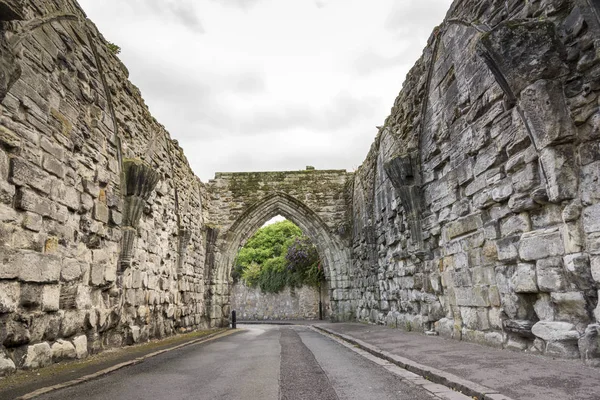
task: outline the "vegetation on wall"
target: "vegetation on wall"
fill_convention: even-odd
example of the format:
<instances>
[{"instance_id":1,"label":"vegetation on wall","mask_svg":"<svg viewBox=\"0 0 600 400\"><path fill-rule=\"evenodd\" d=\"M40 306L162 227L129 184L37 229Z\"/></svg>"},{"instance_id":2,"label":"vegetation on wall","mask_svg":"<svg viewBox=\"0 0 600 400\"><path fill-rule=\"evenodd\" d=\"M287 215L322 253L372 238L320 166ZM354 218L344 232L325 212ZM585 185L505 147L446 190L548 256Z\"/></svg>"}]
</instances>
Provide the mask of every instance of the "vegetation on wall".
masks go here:
<instances>
[{"instance_id":1,"label":"vegetation on wall","mask_svg":"<svg viewBox=\"0 0 600 400\"><path fill-rule=\"evenodd\" d=\"M299 287L305 285L318 287L324 276L317 250L308 237L304 236L300 228L290 221L284 220L261 228L253 235L239 252L232 273L234 281L242 280L247 285L251 287L260 287L263 292L270 293L278 293L286 287Z\"/></svg>"}]
</instances>

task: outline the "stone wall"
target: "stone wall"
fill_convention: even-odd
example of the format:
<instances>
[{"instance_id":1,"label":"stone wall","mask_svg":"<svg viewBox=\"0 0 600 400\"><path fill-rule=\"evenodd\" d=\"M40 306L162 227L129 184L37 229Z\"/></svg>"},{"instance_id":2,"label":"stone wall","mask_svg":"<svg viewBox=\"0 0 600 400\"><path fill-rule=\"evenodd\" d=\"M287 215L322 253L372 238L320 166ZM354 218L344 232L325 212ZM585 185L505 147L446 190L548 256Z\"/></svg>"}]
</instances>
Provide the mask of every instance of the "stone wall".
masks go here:
<instances>
[{"instance_id":1,"label":"stone wall","mask_svg":"<svg viewBox=\"0 0 600 400\"><path fill-rule=\"evenodd\" d=\"M467 0L455 1L444 23L434 31L422 56L410 73L364 164L357 171L354 185L353 296L357 319L485 343L489 345L565 357L593 359L600 355L598 338L600 311L597 307L600 260L600 119L598 78L600 74L598 9L587 1L522 1L492 2Z\"/></svg>"},{"instance_id":2,"label":"stone wall","mask_svg":"<svg viewBox=\"0 0 600 400\"><path fill-rule=\"evenodd\" d=\"M306 286L291 289L287 286L281 293L264 293L258 288L251 288L239 282L231 287L231 308L236 311L237 321L304 320L312 320L319 319L319 294L317 289ZM331 314L329 302L329 290L324 285L321 290L323 317L328 318Z\"/></svg>"},{"instance_id":3,"label":"stone wall","mask_svg":"<svg viewBox=\"0 0 600 400\"><path fill-rule=\"evenodd\" d=\"M206 247L203 229L208 198L204 186L193 174L182 151L150 114L137 89L127 79L128 71L109 50L106 42L74 1L4 1L0 2L0 234L0 375L18 368L33 368L66 358L83 357L91 352L205 326L204 260Z\"/></svg>"}]
</instances>

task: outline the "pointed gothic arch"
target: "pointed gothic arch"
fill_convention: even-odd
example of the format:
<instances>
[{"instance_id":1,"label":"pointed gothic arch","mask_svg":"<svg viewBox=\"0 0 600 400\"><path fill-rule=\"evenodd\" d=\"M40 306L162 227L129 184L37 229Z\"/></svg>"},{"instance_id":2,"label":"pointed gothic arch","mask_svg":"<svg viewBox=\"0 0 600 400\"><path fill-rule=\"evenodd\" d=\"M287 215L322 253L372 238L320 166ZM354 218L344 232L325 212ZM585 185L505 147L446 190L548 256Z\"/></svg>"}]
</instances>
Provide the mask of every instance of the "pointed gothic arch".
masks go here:
<instances>
[{"instance_id":1,"label":"pointed gothic arch","mask_svg":"<svg viewBox=\"0 0 600 400\"><path fill-rule=\"evenodd\" d=\"M231 271L238 251L258 228L274 216L281 215L296 224L315 244L322 261L325 274L330 290L330 299L334 315L347 314L352 312L340 303L343 299L339 294L338 289L347 286L350 261L350 256L348 248L335 233L330 231L328 227L316 213L299 200L283 192L274 192L267 195L248 207L226 231L220 233L219 245L220 255L215 264L215 287L213 291L212 312L212 319L227 319L229 312L229 287L231 283Z\"/></svg>"}]
</instances>

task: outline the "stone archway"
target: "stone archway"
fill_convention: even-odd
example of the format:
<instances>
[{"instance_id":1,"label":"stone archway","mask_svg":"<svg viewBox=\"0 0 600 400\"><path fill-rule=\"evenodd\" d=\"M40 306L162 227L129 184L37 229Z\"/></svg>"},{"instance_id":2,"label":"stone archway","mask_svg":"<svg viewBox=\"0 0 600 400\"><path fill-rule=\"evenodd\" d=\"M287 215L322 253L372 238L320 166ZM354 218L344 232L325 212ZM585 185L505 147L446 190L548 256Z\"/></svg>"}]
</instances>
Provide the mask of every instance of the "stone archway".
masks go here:
<instances>
[{"instance_id":1,"label":"stone archway","mask_svg":"<svg viewBox=\"0 0 600 400\"><path fill-rule=\"evenodd\" d=\"M229 290L231 282L231 270L238 251L257 229L274 216L281 215L296 224L316 245L323 264L330 291L330 298L333 318L341 320L350 318L352 311L348 301L348 295L343 291L347 286L350 262L350 252L348 246L337 236L333 234L323 220L305 204L292 196L282 192L275 192L267 195L248 207L227 230L220 233L218 241L219 257L215 260L214 272L214 287L211 302L212 320L214 325L226 323L230 310Z\"/></svg>"}]
</instances>

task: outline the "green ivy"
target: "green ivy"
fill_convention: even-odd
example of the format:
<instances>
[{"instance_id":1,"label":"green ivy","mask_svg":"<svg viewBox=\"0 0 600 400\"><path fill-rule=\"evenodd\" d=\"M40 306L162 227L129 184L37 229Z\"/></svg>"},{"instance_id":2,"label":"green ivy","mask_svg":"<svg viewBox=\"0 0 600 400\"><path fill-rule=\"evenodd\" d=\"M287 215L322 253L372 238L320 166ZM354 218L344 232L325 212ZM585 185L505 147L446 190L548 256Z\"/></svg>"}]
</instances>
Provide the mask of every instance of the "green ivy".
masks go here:
<instances>
[{"instance_id":1,"label":"green ivy","mask_svg":"<svg viewBox=\"0 0 600 400\"><path fill-rule=\"evenodd\" d=\"M286 220L261 228L253 235L239 252L232 273L234 282L241 280L249 287L259 287L264 293L278 293L286 287L299 287L306 285L317 287L324 278L320 265L320 261L316 248L297 226L290 221Z\"/></svg>"}]
</instances>

